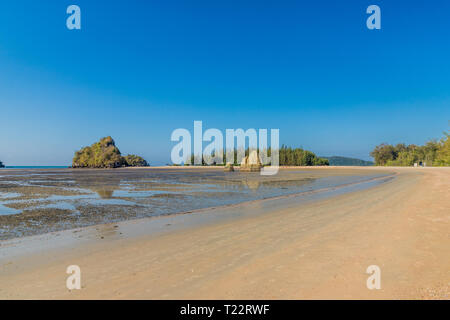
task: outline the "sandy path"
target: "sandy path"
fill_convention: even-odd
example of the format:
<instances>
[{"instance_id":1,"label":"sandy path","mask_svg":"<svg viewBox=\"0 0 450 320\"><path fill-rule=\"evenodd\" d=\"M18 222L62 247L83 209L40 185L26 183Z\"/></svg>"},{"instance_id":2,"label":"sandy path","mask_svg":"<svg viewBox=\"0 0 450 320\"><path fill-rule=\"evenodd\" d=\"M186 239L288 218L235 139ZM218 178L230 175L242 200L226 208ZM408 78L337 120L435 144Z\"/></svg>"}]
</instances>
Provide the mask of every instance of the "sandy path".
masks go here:
<instances>
[{"instance_id":1,"label":"sandy path","mask_svg":"<svg viewBox=\"0 0 450 320\"><path fill-rule=\"evenodd\" d=\"M119 240L97 247L93 245L89 250L55 251L54 257L45 262L31 258L4 263L0 278L0 298L91 298L234 299L277 299L320 298L353 299L440 298L449 299L450 285L450 170L446 168L401 168L392 170L399 173L396 179L381 186L324 200L273 211L259 215L165 234L156 237L146 236L124 241ZM82 272L82 289L69 292L65 287L66 267L71 264L80 265ZM367 290L365 269L370 265L378 265L381 269L381 290Z\"/></svg>"}]
</instances>

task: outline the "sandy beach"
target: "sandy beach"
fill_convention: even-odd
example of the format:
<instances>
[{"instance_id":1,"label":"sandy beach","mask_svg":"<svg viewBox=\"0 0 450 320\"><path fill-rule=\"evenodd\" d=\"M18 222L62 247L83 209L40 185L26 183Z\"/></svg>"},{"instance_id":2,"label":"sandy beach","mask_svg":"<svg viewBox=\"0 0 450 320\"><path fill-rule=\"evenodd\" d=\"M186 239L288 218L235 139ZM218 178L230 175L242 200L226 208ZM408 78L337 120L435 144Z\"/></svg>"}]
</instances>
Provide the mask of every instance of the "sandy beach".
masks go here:
<instances>
[{"instance_id":1,"label":"sandy beach","mask_svg":"<svg viewBox=\"0 0 450 320\"><path fill-rule=\"evenodd\" d=\"M0 299L350 299L450 299L450 168L384 168L372 167L363 170L394 173L395 178L370 188L309 201L301 201L293 196L247 202L232 206L207 209L190 214L151 219L147 218L15 239L0 241ZM66 267L77 264L81 269L82 289L69 291L66 287ZM368 290L366 268L371 265L378 265L381 271L381 290ZM321 172L328 170L360 170L360 168L316 168Z\"/></svg>"}]
</instances>

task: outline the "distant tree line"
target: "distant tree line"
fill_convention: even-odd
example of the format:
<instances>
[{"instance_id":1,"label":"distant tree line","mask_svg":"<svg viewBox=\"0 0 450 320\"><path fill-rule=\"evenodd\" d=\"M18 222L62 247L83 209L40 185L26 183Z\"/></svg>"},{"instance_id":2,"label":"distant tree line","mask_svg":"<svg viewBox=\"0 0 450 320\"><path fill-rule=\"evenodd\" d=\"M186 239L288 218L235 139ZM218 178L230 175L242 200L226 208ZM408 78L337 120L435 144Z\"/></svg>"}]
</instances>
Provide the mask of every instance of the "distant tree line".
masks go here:
<instances>
[{"instance_id":1,"label":"distant tree line","mask_svg":"<svg viewBox=\"0 0 450 320\"><path fill-rule=\"evenodd\" d=\"M396 145L392 145L384 143L377 146L375 148L370 154L375 159L375 165L384 166L413 166L415 163L420 164L426 164L428 166L450 166L450 136L448 133L444 133L444 137L439 141L434 140L427 142L424 146L413 145L415 144L408 145L401 143Z\"/></svg>"},{"instance_id":2,"label":"distant tree line","mask_svg":"<svg viewBox=\"0 0 450 320\"><path fill-rule=\"evenodd\" d=\"M326 159L322 158L316 156L313 152L299 148L293 148L283 145L279 150L279 166L328 166L330 162ZM265 162L264 159L265 154L270 159L272 151L270 147L262 153L259 149L256 149L264 165ZM216 163L215 161L211 161L212 165L223 165L227 163L226 152L221 152L223 156L223 160ZM234 158L233 165L240 165L238 158L238 151L235 147L234 152ZM248 156L250 152L249 148L241 151L243 155ZM193 153L190 157L190 163L194 165L195 156ZM207 161L202 156L202 165L207 165ZM213 152L210 157L213 158L215 157L215 153ZM266 165L272 165L269 161Z\"/></svg>"},{"instance_id":3,"label":"distant tree line","mask_svg":"<svg viewBox=\"0 0 450 320\"><path fill-rule=\"evenodd\" d=\"M283 145L279 151L279 158L280 166L329 166L329 160L324 158L317 157L313 152L299 148L293 148Z\"/></svg>"}]
</instances>

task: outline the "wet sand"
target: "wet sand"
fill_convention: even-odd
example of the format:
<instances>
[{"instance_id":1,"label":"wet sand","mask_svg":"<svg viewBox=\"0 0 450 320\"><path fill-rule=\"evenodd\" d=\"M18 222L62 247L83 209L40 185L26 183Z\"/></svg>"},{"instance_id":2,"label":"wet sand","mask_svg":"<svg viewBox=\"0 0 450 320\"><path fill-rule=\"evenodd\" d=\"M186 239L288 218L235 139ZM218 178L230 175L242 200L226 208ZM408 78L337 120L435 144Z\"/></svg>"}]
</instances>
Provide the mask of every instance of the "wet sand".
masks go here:
<instances>
[{"instance_id":1,"label":"wet sand","mask_svg":"<svg viewBox=\"0 0 450 320\"><path fill-rule=\"evenodd\" d=\"M4 241L0 241L0 298L84 299L130 299L310 299L320 298L347 299L449 299L450 271L450 168L389 168L396 178L370 188L306 201L295 196L253 201L223 208L207 209L187 215L129 221ZM70 291L66 288L66 268L70 265L79 265L82 273L82 289ZM378 265L381 269L381 290L368 290L365 283L369 275L365 273L368 265ZM340 170L350 175L361 168L316 168L317 172L326 175L329 170ZM366 168L369 173L386 172L386 168Z\"/></svg>"},{"instance_id":2,"label":"wet sand","mask_svg":"<svg viewBox=\"0 0 450 320\"><path fill-rule=\"evenodd\" d=\"M304 192L352 183L373 178L372 172L363 170L349 172L344 170L309 170L304 168L285 170L274 176L262 176L256 173L223 172L223 167L198 167L189 169L184 167L158 168L86 169L50 169L0 170L0 240L3 240L107 223L186 212L204 208L231 205L242 202Z\"/></svg>"}]
</instances>

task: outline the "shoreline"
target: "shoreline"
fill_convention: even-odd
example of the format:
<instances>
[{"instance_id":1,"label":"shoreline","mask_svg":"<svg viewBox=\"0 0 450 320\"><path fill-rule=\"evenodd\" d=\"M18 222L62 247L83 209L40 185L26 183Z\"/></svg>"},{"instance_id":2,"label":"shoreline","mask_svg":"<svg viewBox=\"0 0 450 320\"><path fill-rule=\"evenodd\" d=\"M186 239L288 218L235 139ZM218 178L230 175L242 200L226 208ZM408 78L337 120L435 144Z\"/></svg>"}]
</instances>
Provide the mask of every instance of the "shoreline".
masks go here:
<instances>
[{"instance_id":1,"label":"shoreline","mask_svg":"<svg viewBox=\"0 0 450 320\"><path fill-rule=\"evenodd\" d=\"M213 219L203 225L188 225L180 229L175 224L186 225L186 217L199 216L203 219L209 215L196 214L168 216L169 225L162 223L158 226L160 233L149 234L148 227L160 218L154 219L146 225L139 220L83 228L71 236L82 235L81 239L60 248L53 247L38 253L6 257L2 253L0 260L4 272L0 273L0 298L89 298L139 298L180 299L188 298L243 299L252 297L257 299L336 298L417 298L425 293L410 288L427 290L420 277L416 284L392 276L386 265L399 259L405 265L403 270L410 275L410 269L418 268L430 277L425 268L433 261L421 259L423 266L412 261L412 266L406 267L416 252L405 250L404 246L412 246L425 234L433 239L424 243L428 250L438 261L431 270L443 284L430 282L428 286L437 292L437 298L448 298L448 273L441 274L450 267L449 258L434 256L433 245L448 250L448 197L445 193L448 187L450 170L429 168L395 168L396 178L375 187L299 204L292 195L278 199L257 200L253 203L240 203L235 207L202 209L210 212L235 213L219 221ZM353 255L370 264L369 252L378 260L383 273L381 292L369 291L365 286L365 266L343 282L343 278L362 261L347 260ZM82 290L70 292L65 288L65 266L80 263L85 286ZM437 224L418 223L420 232L412 237L403 229L411 220L424 216L427 223L431 215ZM62 240L59 236L46 234L32 237L30 243L39 238L34 245L39 246L39 241ZM428 202L421 212L404 210L421 201ZM385 251L397 252L400 245L402 254L393 260ZM334 259L323 260L321 253L327 252ZM28 242L20 238L4 241L17 242ZM403 237L409 240L403 243L394 237ZM442 190L440 198L436 198L436 190ZM304 261L300 254L312 256ZM2 241L0 251L7 249ZM355 285L355 279L364 281ZM425 232L431 227L433 234ZM381 243L381 253L376 243ZM350 241L350 247L342 245ZM391 281L398 281L397 285L392 285ZM298 291L292 290L295 283ZM283 276L282 270L290 276Z\"/></svg>"}]
</instances>

